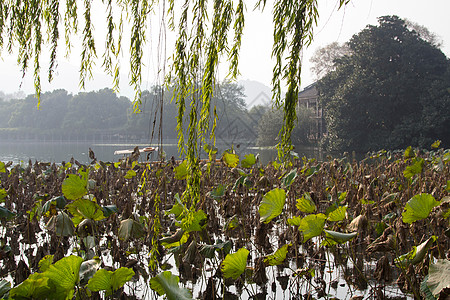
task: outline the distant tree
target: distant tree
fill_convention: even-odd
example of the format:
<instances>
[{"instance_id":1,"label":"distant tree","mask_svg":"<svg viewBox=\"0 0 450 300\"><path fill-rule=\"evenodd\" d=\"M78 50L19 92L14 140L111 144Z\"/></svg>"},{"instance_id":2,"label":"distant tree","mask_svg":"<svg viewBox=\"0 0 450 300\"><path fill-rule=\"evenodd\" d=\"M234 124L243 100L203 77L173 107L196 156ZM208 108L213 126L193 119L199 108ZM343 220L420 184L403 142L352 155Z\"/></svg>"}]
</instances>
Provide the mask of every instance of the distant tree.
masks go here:
<instances>
[{"instance_id":1,"label":"distant tree","mask_svg":"<svg viewBox=\"0 0 450 300\"><path fill-rule=\"evenodd\" d=\"M154 140L156 140L159 130L162 110L162 134L164 139L176 139L178 134L176 129L178 109L176 103L172 101L173 91L173 86L165 89L159 86L154 86L148 91L143 91L142 96L141 112L137 114L130 111L128 117L128 131L139 132L149 137L153 134ZM249 129L241 124L251 125L251 121L248 116L246 106L244 99L243 87L235 83L225 81L216 85L216 90L212 99L211 104L216 109L215 113L217 117L216 132L217 138L225 139L234 138L243 138L249 134ZM186 105L190 111L192 102L188 97ZM187 129L187 118L183 123L183 127ZM163 102L163 106L161 111L161 98Z\"/></svg>"},{"instance_id":2,"label":"distant tree","mask_svg":"<svg viewBox=\"0 0 450 300\"><path fill-rule=\"evenodd\" d=\"M245 100L244 87L235 83L224 81L216 86L216 91L212 100L212 104L216 107L217 123L217 127L216 132L217 138L230 140L247 138L254 133L252 131L253 122L248 116Z\"/></svg>"},{"instance_id":3,"label":"distant tree","mask_svg":"<svg viewBox=\"0 0 450 300\"><path fill-rule=\"evenodd\" d=\"M7 128L9 127L9 123L10 117L13 111L15 106L12 101L6 101L2 99L0 99L0 128Z\"/></svg>"},{"instance_id":4,"label":"distant tree","mask_svg":"<svg viewBox=\"0 0 450 300\"><path fill-rule=\"evenodd\" d=\"M40 110L36 110L36 99L34 95L29 95L23 99L13 100L9 101L9 105L12 109L9 115L8 122L8 127L27 128L39 129L43 130L48 129L57 129L61 128L67 109L67 105L69 100L72 96L67 93L67 91L61 89L50 92L43 93L41 96L41 103Z\"/></svg>"},{"instance_id":5,"label":"distant tree","mask_svg":"<svg viewBox=\"0 0 450 300\"><path fill-rule=\"evenodd\" d=\"M424 26L412 21L405 19L405 23L407 26L411 31L415 31L420 37L422 39L428 42L437 48L441 48L443 44L443 42L441 38Z\"/></svg>"},{"instance_id":6,"label":"distant tree","mask_svg":"<svg viewBox=\"0 0 450 300\"><path fill-rule=\"evenodd\" d=\"M37 128L46 130L51 129L55 129L57 130L61 128L64 122L66 114L68 109L68 105L69 101L73 96L65 90L59 89L61 90L55 90L51 92L44 93L41 99L41 103L39 111L35 109L35 99L31 102L33 106L34 126Z\"/></svg>"},{"instance_id":7,"label":"distant tree","mask_svg":"<svg viewBox=\"0 0 450 300\"><path fill-rule=\"evenodd\" d=\"M283 125L283 112L280 110L269 109L262 117L258 125L258 135L257 144L260 146L275 146L279 141L280 130ZM291 138L293 145L302 145L309 144L309 137L313 132L313 112L304 106L301 106L296 108L298 119L293 129Z\"/></svg>"},{"instance_id":8,"label":"distant tree","mask_svg":"<svg viewBox=\"0 0 450 300\"><path fill-rule=\"evenodd\" d=\"M365 151L386 148L402 148L410 145L427 147L437 138L450 142L450 137L443 131L443 126L449 127L448 120L448 96L446 92L450 84L445 76L449 62L440 50L420 37L417 32L409 30L404 21L396 16L379 17L379 26L368 26L349 41L350 53L337 61L336 70L327 74L318 84L320 100L325 108L328 134L325 144L328 149ZM428 120L433 115L433 121Z\"/></svg>"},{"instance_id":9,"label":"distant tree","mask_svg":"<svg viewBox=\"0 0 450 300\"><path fill-rule=\"evenodd\" d=\"M128 113L127 131L149 139L153 138L152 142L156 142L161 133L163 139L177 139L176 122L177 108L175 103L171 101L173 88L164 89L162 86L154 86L149 90L142 91L141 100L142 98L141 110L139 113L135 114L131 108ZM163 121L162 127L160 124L161 118ZM160 100L163 103L162 108Z\"/></svg>"},{"instance_id":10,"label":"distant tree","mask_svg":"<svg viewBox=\"0 0 450 300\"><path fill-rule=\"evenodd\" d=\"M258 135L258 129L259 123L263 116L271 109L270 106L266 105L256 105L252 107L251 108L248 113L253 125L252 128L253 132L257 133Z\"/></svg>"},{"instance_id":11,"label":"distant tree","mask_svg":"<svg viewBox=\"0 0 450 300\"><path fill-rule=\"evenodd\" d=\"M314 64L311 68L316 80L320 79L328 73L334 70L336 65L335 63L337 59L350 54L350 49L347 44L340 45L337 41L332 43L325 46L317 48L309 61Z\"/></svg>"},{"instance_id":12,"label":"distant tree","mask_svg":"<svg viewBox=\"0 0 450 300\"><path fill-rule=\"evenodd\" d=\"M9 94L2 91L0 91L0 100L9 101L9 100L18 99L22 99L26 97L25 93L23 91L19 91Z\"/></svg>"},{"instance_id":13,"label":"distant tree","mask_svg":"<svg viewBox=\"0 0 450 300\"><path fill-rule=\"evenodd\" d=\"M124 128L127 122L127 111L130 107L131 103L126 97L117 97L116 94L110 89L106 88L96 92L80 93L71 98L68 104L68 111L63 122L62 127L68 130L77 132L85 130L99 129L104 130L108 130Z\"/></svg>"}]
</instances>

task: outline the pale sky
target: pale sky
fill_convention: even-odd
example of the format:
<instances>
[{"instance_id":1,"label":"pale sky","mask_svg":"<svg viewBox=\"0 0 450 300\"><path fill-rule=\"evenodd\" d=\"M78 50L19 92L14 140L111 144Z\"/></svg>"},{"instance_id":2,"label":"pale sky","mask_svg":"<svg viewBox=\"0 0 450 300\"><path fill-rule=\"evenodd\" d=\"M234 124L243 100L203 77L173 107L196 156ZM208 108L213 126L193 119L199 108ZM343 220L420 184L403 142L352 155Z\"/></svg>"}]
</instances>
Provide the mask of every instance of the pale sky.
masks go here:
<instances>
[{"instance_id":1,"label":"pale sky","mask_svg":"<svg viewBox=\"0 0 450 300\"><path fill-rule=\"evenodd\" d=\"M302 88L313 82L313 77L310 71L311 66L309 59L317 48L336 41L340 43L346 42L355 34L362 30L368 24L377 25L377 17L388 15L397 15L401 18L410 20L426 27L441 38L443 42L442 51L450 58L450 19L447 14L450 10L450 0L353 0L345 7L337 11L338 0L318 0L320 20L314 31L315 36L314 41L310 47L304 50L303 55ZM246 1L247 11L246 24L240 58L240 71L242 75L239 79L258 81L266 85L270 86L274 64L271 58L273 35L271 11L271 0L267 1L266 9L262 14L259 10L253 11L255 0ZM63 88L73 93L78 93L79 51L74 50L68 60L64 56L64 40L59 42L62 50L57 59L59 65L56 78L50 85L46 80L47 74L42 71L42 90L46 91L58 88ZM34 93L32 74L31 68L20 87L21 77L20 69L15 64L16 57L5 55L4 49L0 63L0 90L7 93L11 93L21 90L27 94ZM156 80L159 74L156 66L161 65L154 53L159 49L155 41L147 45L146 52L153 54L144 58L147 68L142 72L144 82L143 89L150 87L152 82ZM111 79L99 71L95 71L94 80L86 84L86 91L99 89L112 86ZM128 58L122 57L121 94L132 98L132 88L128 87ZM102 24L96 24L96 33L99 38L97 45L103 45ZM167 38L167 57L171 56L172 40ZM42 56L42 70L46 69L47 53ZM160 30L150 30L148 35L156 37ZM159 17L157 11L152 20L155 24ZM104 22L104 16L98 12L99 20ZM101 67L101 59L97 59L97 65ZM224 76L226 72L221 70L219 75Z\"/></svg>"}]
</instances>

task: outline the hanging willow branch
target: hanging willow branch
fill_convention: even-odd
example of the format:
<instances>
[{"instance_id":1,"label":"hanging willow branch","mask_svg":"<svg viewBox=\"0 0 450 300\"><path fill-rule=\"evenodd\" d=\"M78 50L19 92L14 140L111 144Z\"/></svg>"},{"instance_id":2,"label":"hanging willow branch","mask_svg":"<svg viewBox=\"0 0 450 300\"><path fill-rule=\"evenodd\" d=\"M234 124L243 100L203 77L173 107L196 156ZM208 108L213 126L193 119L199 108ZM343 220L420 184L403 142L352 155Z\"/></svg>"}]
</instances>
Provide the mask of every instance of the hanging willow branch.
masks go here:
<instances>
[{"instance_id":1,"label":"hanging willow branch","mask_svg":"<svg viewBox=\"0 0 450 300\"><path fill-rule=\"evenodd\" d=\"M186 192L183 199L192 203L192 208L199 201L201 172L199 168L199 155L201 144L206 143L208 138L215 144L214 134L216 121L215 108L210 106L217 80L217 70L221 62L228 61L230 78L235 80L238 75L239 54L245 21L246 8L244 0L184 0L181 6L173 0L168 0L167 19L168 28L177 33L170 74L166 83L174 88L174 100L178 104L177 126L180 152L186 154L189 171ZM50 49L50 60L47 79L51 82L56 66L60 22L64 23L64 36L67 54L71 51L72 45L71 39L75 38L79 31L78 16L83 14L82 45L80 71L80 87L84 88L86 79L92 77L92 68L97 57L94 28L92 22L92 0L2 0L0 4L0 54L5 47L10 54L14 48L18 50L18 62L24 75L28 68L29 60L34 58L34 80L37 97L40 93L40 55L44 45ZM273 6L274 40L272 55L276 62L273 71L273 99L276 107L284 107L284 125L280 133L281 141L278 148L280 160L287 161L291 147L290 136L296 119L295 108L297 102L301 68L301 49L312 41L312 30L318 18L317 0L276 0ZM137 0L101 0L105 7L107 31L102 65L106 73L112 75L114 88L118 90L119 78L119 57L122 50L124 15L131 26L130 39L130 84L135 90L134 110L139 111L141 91L143 58L147 38L148 16L159 1ZM266 9L266 0L260 0L256 5L261 9ZM282 97L281 88L285 83L288 89L284 100ZM189 119L188 128L182 128L185 117ZM340 8L350 0L340 0ZM119 22L114 16L115 12L120 14ZM187 142L184 134L188 135Z\"/></svg>"},{"instance_id":2,"label":"hanging willow branch","mask_svg":"<svg viewBox=\"0 0 450 300\"><path fill-rule=\"evenodd\" d=\"M312 28L316 24L318 16L317 5L317 0L307 1L299 1L292 0L288 1L277 1L275 4L273 17L274 25L274 44L272 56L277 60L273 73L273 96L276 108L283 106L284 114L284 124L280 132L280 142L278 146L279 158L285 163L289 157L289 154L292 148L290 137L296 118L296 107L298 100L298 88L300 84L301 62L301 50L304 44L312 42ZM288 90L283 104L281 97L281 82L286 80ZM287 63L282 63L285 58Z\"/></svg>"}]
</instances>

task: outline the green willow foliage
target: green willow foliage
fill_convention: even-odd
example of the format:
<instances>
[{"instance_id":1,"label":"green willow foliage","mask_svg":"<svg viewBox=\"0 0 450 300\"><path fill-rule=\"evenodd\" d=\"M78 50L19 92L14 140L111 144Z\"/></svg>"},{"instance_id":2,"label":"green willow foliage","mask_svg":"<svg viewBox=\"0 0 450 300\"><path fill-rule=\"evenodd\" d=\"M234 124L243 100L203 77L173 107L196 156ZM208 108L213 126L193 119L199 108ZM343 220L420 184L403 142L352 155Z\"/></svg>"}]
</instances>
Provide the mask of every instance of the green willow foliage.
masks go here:
<instances>
[{"instance_id":1,"label":"green willow foliage","mask_svg":"<svg viewBox=\"0 0 450 300\"><path fill-rule=\"evenodd\" d=\"M246 6L244 0L183 0L181 6L173 0L163 1L133 0L103 0L106 10L107 31L103 64L106 73L112 75L115 88L119 85L119 55L122 51L123 23L127 22L131 24L130 54L130 83L135 89L135 111L139 110L142 76L142 58L145 47L148 17L159 4L163 5L164 11L161 23L177 33L177 37L170 74L166 82L176 86L174 98L178 106L178 127L180 151L186 151L189 169L189 173L187 193L184 198L189 199L195 204L198 200L201 173L198 167L200 143L205 143L208 138L214 144L214 134L217 116L211 102L217 80L217 72L220 61L226 59L229 63L229 77L234 80L238 74L239 53L245 21ZM79 12L83 12L82 45L80 76L80 87L84 87L84 81L92 76L91 69L97 55L92 22L91 9L92 0L5 0L0 2L0 52L5 48L11 53L13 48L18 48L18 61L24 73L29 69L30 60L34 60L34 74L36 94L40 95L40 59L42 46L50 45L50 61L47 78L51 81L56 67L56 53L58 45L60 26L64 27L64 38L68 54L72 46L70 40L79 32ZM284 126L280 133L281 137L279 148L280 160L286 161L291 147L290 136L296 117L295 109L300 81L301 63L301 49L312 41L312 30L317 21L318 13L317 0L276 0L273 5L274 41L272 54L276 61L273 71L273 95L275 106L284 108ZM186 103L191 103L187 132L182 129L183 120L186 116ZM288 89L285 99L282 99L281 87L284 80ZM267 0L259 0L255 9L265 9ZM351 0L339 0L341 7ZM184 131L188 136L185 143ZM120 13L119 19L114 13Z\"/></svg>"}]
</instances>

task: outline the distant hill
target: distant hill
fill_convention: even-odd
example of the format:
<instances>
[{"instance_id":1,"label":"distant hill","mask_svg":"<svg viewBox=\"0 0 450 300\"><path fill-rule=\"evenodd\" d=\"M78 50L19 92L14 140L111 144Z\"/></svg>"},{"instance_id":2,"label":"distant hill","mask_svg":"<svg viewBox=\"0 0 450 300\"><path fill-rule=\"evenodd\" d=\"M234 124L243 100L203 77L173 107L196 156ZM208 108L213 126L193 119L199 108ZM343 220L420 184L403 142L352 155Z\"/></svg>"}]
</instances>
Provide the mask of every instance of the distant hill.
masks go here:
<instances>
[{"instance_id":1,"label":"distant hill","mask_svg":"<svg viewBox=\"0 0 450 300\"><path fill-rule=\"evenodd\" d=\"M270 105L272 96L271 88L267 86L260 82L251 80L241 80L237 83L244 87L245 91L246 97L245 101L248 109L256 105Z\"/></svg>"}]
</instances>

